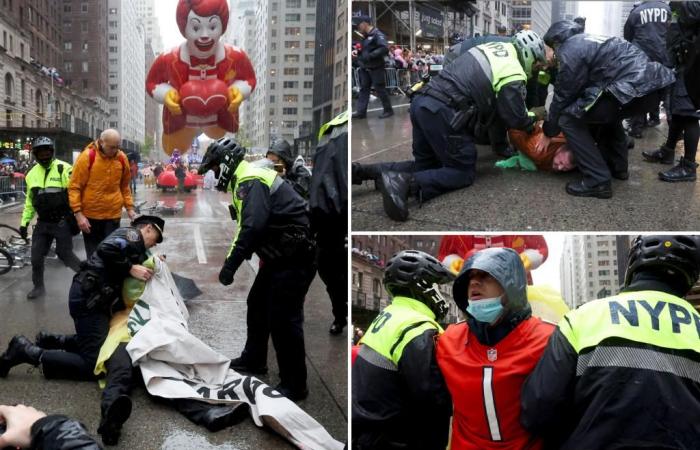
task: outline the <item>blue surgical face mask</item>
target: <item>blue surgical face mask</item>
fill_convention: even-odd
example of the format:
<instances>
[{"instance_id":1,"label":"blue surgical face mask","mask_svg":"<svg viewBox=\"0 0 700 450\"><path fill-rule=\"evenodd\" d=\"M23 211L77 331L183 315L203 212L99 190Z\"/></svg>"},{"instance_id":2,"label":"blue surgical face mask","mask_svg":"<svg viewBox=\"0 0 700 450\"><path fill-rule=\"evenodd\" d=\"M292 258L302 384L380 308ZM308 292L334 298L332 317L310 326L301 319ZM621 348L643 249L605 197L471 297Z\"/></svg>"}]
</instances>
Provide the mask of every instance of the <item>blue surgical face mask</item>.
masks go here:
<instances>
[{"instance_id":1,"label":"blue surgical face mask","mask_svg":"<svg viewBox=\"0 0 700 450\"><path fill-rule=\"evenodd\" d=\"M474 317L478 321L491 324L499 318L503 310L503 305L501 304L502 298L501 296L497 297L475 300L468 300L469 305L465 310Z\"/></svg>"}]
</instances>

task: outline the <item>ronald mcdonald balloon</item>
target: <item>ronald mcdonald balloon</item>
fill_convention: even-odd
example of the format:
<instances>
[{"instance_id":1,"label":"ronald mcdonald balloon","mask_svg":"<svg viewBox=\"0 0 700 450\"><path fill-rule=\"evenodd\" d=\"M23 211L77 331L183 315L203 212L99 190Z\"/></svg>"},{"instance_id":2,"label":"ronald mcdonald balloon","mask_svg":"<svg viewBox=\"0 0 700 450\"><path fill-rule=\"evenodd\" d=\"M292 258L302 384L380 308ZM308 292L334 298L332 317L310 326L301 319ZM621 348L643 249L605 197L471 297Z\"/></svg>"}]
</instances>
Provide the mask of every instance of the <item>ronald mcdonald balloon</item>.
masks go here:
<instances>
[{"instance_id":1,"label":"ronald mcdonald balloon","mask_svg":"<svg viewBox=\"0 0 700 450\"><path fill-rule=\"evenodd\" d=\"M163 106L163 149L169 156L177 148L182 154L189 149L193 138L203 132L212 139L222 138L227 132L236 133L239 125L238 110L242 102L250 96L256 85L255 73L249 58L243 50L224 44L220 40L227 27L229 15L227 0L179 0L176 12L176 20L180 31L186 40L179 46L158 56L149 70L146 82L147 93Z\"/></svg>"}]
</instances>

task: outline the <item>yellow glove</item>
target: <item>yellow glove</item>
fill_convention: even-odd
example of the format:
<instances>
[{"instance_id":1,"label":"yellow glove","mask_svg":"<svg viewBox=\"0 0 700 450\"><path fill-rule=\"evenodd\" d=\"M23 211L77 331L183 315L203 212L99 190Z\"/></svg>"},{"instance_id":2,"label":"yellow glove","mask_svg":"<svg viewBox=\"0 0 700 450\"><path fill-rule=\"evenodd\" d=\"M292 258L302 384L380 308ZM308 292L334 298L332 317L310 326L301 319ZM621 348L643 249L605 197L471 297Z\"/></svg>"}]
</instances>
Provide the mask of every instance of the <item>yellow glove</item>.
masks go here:
<instances>
[{"instance_id":1,"label":"yellow glove","mask_svg":"<svg viewBox=\"0 0 700 450\"><path fill-rule=\"evenodd\" d=\"M238 88L234 86L230 86L228 91L229 95L229 100L230 102L228 108L228 112L232 113L236 112L243 100L243 95Z\"/></svg>"},{"instance_id":2,"label":"yellow glove","mask_svg":"<svg viewBox=\"0 0 700 450\"><path fill-rule=\"evenodd\" d=\"M528 273L531 269L532 263L528 256L527 256L524 252L519 254L521 260L523 264L526 271Z\"/></svg>"},{"instance_id":3,"label":"yellow glove","mask_svg":"<svg viewBox=\"0 0 700 450\"><path fill-rule=\"evenodd\" d=\"M166 94L164 99L164 103L167 108L172 114L177 115L182 115L182 110L180 104L180 97L178 91L174 89L170 89Z\"/></svg>"}]
</instances>

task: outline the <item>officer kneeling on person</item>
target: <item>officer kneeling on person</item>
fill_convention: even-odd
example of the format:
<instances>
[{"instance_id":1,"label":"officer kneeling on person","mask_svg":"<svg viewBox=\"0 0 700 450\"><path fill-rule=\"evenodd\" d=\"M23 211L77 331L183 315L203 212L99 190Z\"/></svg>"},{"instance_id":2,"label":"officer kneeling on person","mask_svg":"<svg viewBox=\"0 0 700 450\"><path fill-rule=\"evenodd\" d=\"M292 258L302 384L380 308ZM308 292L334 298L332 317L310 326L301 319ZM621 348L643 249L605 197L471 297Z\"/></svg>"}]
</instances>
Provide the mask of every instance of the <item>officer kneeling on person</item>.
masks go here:
<instances>
[{"instance_id":1,"label":"officer kneeling on person","mask_svg":"<svg viewBox=\"0 0 700 450\"><path fill-rule=\"evenodd\" d=\"M545 448L570 449L697 449L700 436L700 349L700 314L684 297L697 282L700 274L700 236L675 236L649 235L637 237L632 243L624 285L619 295L591 301L566 314L551 337L541 359L523 387L521 399L521 423L528 431L545 437Z\"/></svg>"},{"instance_id":2,"label":"officer kneeling on person","mask_svg":"<svg viewBox=\"0 0 700 450\"><path fill-rule=\"evenodd\" d=\"M233 241L219 275L219 281L227 286L233 283L234 276L241 264L255 253L260 257L262 264L248 295L247 302L247 340L241 356L231 361L231 369L260 375L267 372L267 345L270 334L276 351L281 380L275 389L293 401L300 400L308 396L303 329L303 305L307 291L315 274L315 245L311 238L306 201L272 169L257 167L244 160L246 150L230 138L222 138L209 145L199 170L200 175L212 168L218 175L217 191L233 191L232 217L237 223Z\"/></svg>"},{"instance_id":3,"label":"officer kneeling on person","mask_svg":"<svg viewBox=\"0 0 700 450\"><path fill-rule=\"evenodd\" d=\"M375 179L382 193L384 208L388 216L394 220L405 221L409 215L407 204L408 198L414 196L422 200L428 200L450 191L471 185L475 179L476 157L475 136L492 126L495 120L501 121L508 129L519 129L533 132L535 117L528 114L525 103L526 81L545 66L544 44L536 33L528 31L512 42L493 42L475 46L446 67L426 85L417 91L410 107L410 114L413 130L413 160L364 165L357 163L352 164L352 183L360 185L364 180Z\"/></svg>"},{"instance_id":4,"label":"officer kneeling on person","mask_svg":"<svg viewBox=\"0 0 700 450\"><path fill-rule=\"evenodd\" d=\"M45 295L44 278L44 259L48 252L54 239L56 240L56 254L66 265L76 272L80 269L80 260L73 251L73 233L71 224L74 219L68 201L67 189L69 184L72 169L71 165L55 158L54 142L49 137L39 137L32 143L32 153L37 163L26 175L27 194L20 224L20 236L26 240L29 225L35 213L39 216L32 237L31 257L33 289L26 295L29 300Z\"/></svg>"},{"instance_id":5,"label":"officer kneeling on person","mask_svg":"<svg viewBox=\"0 0 700 450\"><path fill-rule=\"evenodd\" d=\"M130 276L143 281L150 280L153 271L141 265L149 256L148 250L163 240L164 221L161 217L143 215L135 219L130 227L118 228L103 240L89 259L83 264L79 273L74 276L69 295L69 309L75 325L76 335L64 336L39 333L35 345L24 336L14 336L5 353L0 356L0 377L5 378L12 367L24 363L42 367L43 375L49 379L95 380L95 366L101 348L108 334L111 316L124 307L121 297L122 282ZM101 410L101 421L98 430L105 444L114 445L118 441L123 423L127 420L131 412L131 401L129 397L133 381L133 366L124 345L120 345L105 365L107 369L106 386L102 393Z\"/></svg>"}]
</instances>

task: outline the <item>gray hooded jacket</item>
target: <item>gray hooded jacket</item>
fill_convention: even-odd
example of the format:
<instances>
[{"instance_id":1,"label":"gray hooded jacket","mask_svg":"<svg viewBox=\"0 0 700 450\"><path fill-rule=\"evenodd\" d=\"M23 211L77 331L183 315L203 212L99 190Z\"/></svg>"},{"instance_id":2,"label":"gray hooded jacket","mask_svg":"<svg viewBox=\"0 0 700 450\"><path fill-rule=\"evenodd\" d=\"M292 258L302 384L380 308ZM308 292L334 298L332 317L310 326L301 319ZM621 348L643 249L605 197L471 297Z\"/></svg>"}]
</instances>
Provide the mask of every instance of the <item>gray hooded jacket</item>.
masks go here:
<instances>
[{"instance_id":1,"label":"gray hooded jacket","mask_svg":"<svg viewBox=\"0 0 700 450\"><path fill-rule=\"evenodd\" d=\"M474 332L480 343L487 345L494 345L503 338L521 322L531 316L531 308L528 302L526 293L527 281L525 269L517 252L509 248L488 248L475 253L466 263L453 285L453 296L456 303L462 311L466 311L468 304L469 271L473 269L484 271L493 277L505 291L506 302L504 306L504 317L493 326L476 320L467 312L467 320L470 330Z\"/></svg>"}]
</instances>

